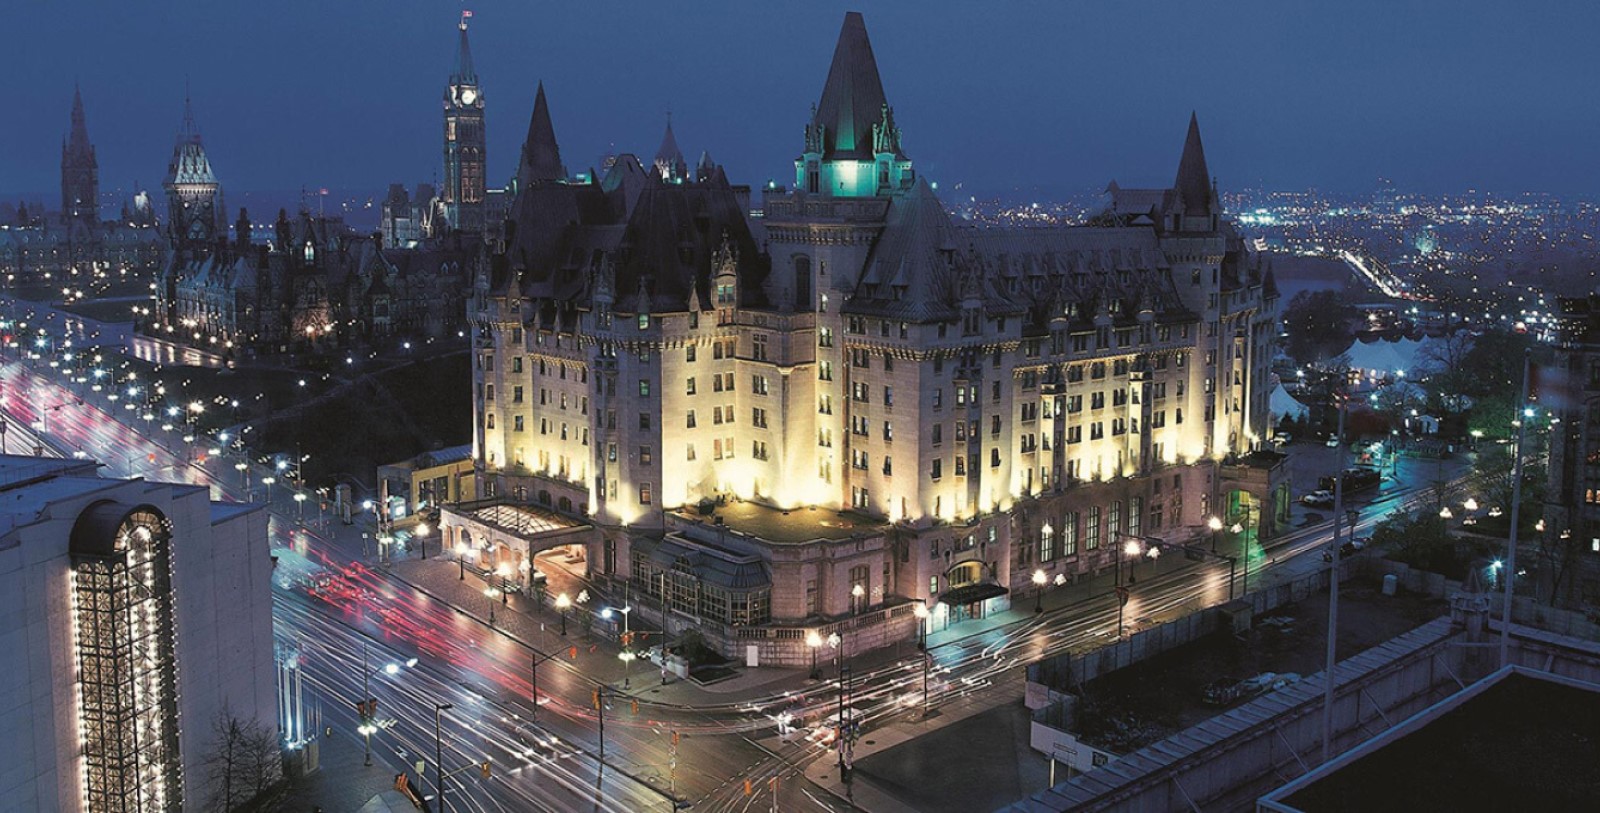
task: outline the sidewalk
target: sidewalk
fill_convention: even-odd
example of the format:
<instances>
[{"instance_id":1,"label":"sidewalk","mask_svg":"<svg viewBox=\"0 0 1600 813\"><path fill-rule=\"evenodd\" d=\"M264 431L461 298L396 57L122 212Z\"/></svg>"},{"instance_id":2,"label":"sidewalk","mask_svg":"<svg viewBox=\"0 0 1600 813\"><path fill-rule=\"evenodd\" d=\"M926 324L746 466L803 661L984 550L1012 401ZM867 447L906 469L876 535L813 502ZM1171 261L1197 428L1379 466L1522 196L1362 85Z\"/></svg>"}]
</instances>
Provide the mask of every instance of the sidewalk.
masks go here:
<instances>
[{"instance_id":1,"label":"sidewalk","mask_svg":"<svg viewBox=\"0 0 1600 813\"><path fill-rule=\"evenodd\" d=\"M401 770L386 762L375 752L372 766L363 766L364 752L360 738L336 733L331 737L319 737L319 769L312 773L289 781L287 789L270 809L287 813L308 813L319 808L326 813L347 813L358 810L376 795L393 788L395 775Z\"/></svg>"}]
</instances>

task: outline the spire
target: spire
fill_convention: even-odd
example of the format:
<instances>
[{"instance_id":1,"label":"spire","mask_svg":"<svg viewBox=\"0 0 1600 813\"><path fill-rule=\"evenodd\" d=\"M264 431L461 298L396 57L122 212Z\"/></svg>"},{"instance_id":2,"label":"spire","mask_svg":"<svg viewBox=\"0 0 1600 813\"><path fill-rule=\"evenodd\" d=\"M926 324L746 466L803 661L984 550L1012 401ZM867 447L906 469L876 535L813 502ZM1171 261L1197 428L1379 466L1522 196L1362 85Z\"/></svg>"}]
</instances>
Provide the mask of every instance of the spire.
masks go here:
<instances>
[{"instance_id":1,"label":"spire","mask_svg":"<svg viewBox=\"0 0 1600 813\"><path fill-rule=\"evenodd\" d=\"M519 170L519 185L525 188L536 182L559 180L565 176L543 86L541 81L538 86L534 107L522 153L522 165Z\"/></svg>"},{"instance_id":2,"label":"spire","mask_svg":"<svg viewBox=\"0 0 1600 813\"><path fill-rule=\"evenodd\" d=\"M824 158L873 159L873 126L881 121L887 103L878 70L862 15L858 12L848 12L845 17L822 96L815 111L813 124L823 127L822 143Z\"/></svg>"},{"instance_id":3,"label":"spire","mask_svg":"<svg viewBox=\"0 0 1600 813\"><path fill-rule=\"evenodd\" d=\"M1174 186L1180 197L1187 215L1195 216L1209 213L1213 188L1205 157L1196 114L1192 112L1185 143Z\"/></svg>"},{"instance_id":4,"label":"spire","mask_svg":"<svg viewBox=\"0 0 1600 813\"><path fill-rule=\"evenodd\" d=\"M477 78L473 64L468 37L468 20L472 15L472 11L463 11L459 26L459 42L455 68L451 78L451 84L460 84L477 85Z\"/></svg>"},{"instance_id":5,"label":"spire","mask_svg":"<svg viewBox=\"0 0 1600 813\"><path fill-rule=\"evenodd\" d=\"M86 119L80 89L75 83L73 104L71 114L71 127L68 142L68 149L75 154L81 154L88 153L91 149L86 126Z\"/></svg>"},{"instance_id":6,"label":"spire","mask_svg":"<svg viewBox=\"0 0 1600 813\"><path fill-rule=\"evenodd\" d=\"M663 139L654 159L654 167L658 175L664 180L684 180L687 173L687 164L675 138L669 111Z\"/></svg>"},{"instance_id":7,"label":"spire","mask_svg":"<svg viewBox=\"0 0 1600 813\"><path fill-rule=\"evenodd\" d=\"M191 100L186 80L183 121L180 133L179 142L200 143L200 134L193 117Z\"/></svg>"}]
</instances>

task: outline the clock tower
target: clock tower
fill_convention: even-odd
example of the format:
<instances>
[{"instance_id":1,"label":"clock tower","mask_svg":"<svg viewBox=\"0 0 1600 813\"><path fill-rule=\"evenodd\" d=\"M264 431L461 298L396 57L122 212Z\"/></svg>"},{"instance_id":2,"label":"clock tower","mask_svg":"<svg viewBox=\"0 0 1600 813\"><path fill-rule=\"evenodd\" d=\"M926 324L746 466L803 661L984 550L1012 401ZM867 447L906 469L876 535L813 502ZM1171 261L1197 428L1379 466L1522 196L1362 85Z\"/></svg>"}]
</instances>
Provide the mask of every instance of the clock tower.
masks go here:
<instances>
[{"instance_id":1,"label":"clock tower","mask_svg":"<svg viewBox=\"0 0 1600 813\"><path fill-rule=\"evenodd\" d=\"M444 157L445 173L442 196L447 220L451 228L476 232L483 231L486 188L486 161L483 96L472 62L467 31L469 12L464 12L459 27L460 33L456 64L444 94Z\"/></svg>"}]
</instances>

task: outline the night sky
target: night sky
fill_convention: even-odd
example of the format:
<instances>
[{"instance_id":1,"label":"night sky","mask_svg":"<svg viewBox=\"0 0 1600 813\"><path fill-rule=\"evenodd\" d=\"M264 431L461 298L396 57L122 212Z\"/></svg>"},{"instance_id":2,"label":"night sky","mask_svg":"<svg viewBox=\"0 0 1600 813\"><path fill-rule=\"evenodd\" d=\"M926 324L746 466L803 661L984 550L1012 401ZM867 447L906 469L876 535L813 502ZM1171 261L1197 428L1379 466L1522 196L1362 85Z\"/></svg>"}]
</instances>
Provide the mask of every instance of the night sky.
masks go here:
<instances>
[{"instance_id":1,"label":"night sky","mask_svg":"<svg viewBox=\"0 0 1600 813\"><path fill-rule=\"evenodd\" d=\"M1381 175L1417 191L1534 190L1587 194L1600 187L1600 72L1594 50L1600 4L1583 2L1407 2L1403 0L1172 2L748 2L638 3L422 0L73 2L5 0L0 70L7 79L7 125L0 128L0 199L34 195L58 206L59 158L75 79L81 83L104 189L159 185L181 115L186 76L211 160L228 190L289 190L304 186L379 190L391 181L431 181L441 170L441 93L452 63L459 10L471 7L473 51L487 99L491 185L512 175L538 80L545 81L564 160L574 173L596 164L607 148L653 155L669 108L689 162L707 148L737 183L789 182L808 111L820 92L844 10L863 10L907 152L944 193L1042 189L1079 192L1115 179L1127 186L1170 183L1191 108L1199 113L1212 170L1225 188L1368 190Z\"/></svg>"}]
</instances>

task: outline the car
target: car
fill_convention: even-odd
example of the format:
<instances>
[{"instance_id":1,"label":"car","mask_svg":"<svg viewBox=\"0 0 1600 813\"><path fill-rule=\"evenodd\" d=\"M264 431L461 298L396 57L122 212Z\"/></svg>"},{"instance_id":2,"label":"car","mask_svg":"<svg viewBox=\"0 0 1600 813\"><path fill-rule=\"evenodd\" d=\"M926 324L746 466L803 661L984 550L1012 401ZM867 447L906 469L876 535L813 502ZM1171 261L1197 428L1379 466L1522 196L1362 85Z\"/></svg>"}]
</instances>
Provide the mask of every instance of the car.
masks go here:
<instances>
[{"instance_id":1,"label":"car","mask_svg":"<svg viewBox=\"0 0 1600 813\"><path fill-rule=\"evenodd\" d=\"M1325 489L1320 489L1308 493L1303 496L1301 500L1304 505L1311 507L1332 507L1334 501L1334 497L1332 493Z\"/></svg>"},{"instance_id":2,"label":"car","mask_svg":"<svg viewBox=\"0 0 1600 813\"><path fill-rule=\"evenodd\" d=\"M1343 559L1354 555L1364 549L1371 539L1364 537L1358 537L1343 542L1340 547L1340 558ZM1325 550L1322 555L1323 561L1328 562L1332 562L1332 556L1330 552Z\"/></svg>"},{"instance_id":3,"label":"car","mask_svg":"<svg viewBox=\"0 0 1600 813\"><path fill-rule=\"evenodd\" d=\"M1272 442L1276 445L1287 445L1291 443L1293 438L1289 433L1284 433L1280 432L1272 438Z\"/></svg>"}]
</instances>

